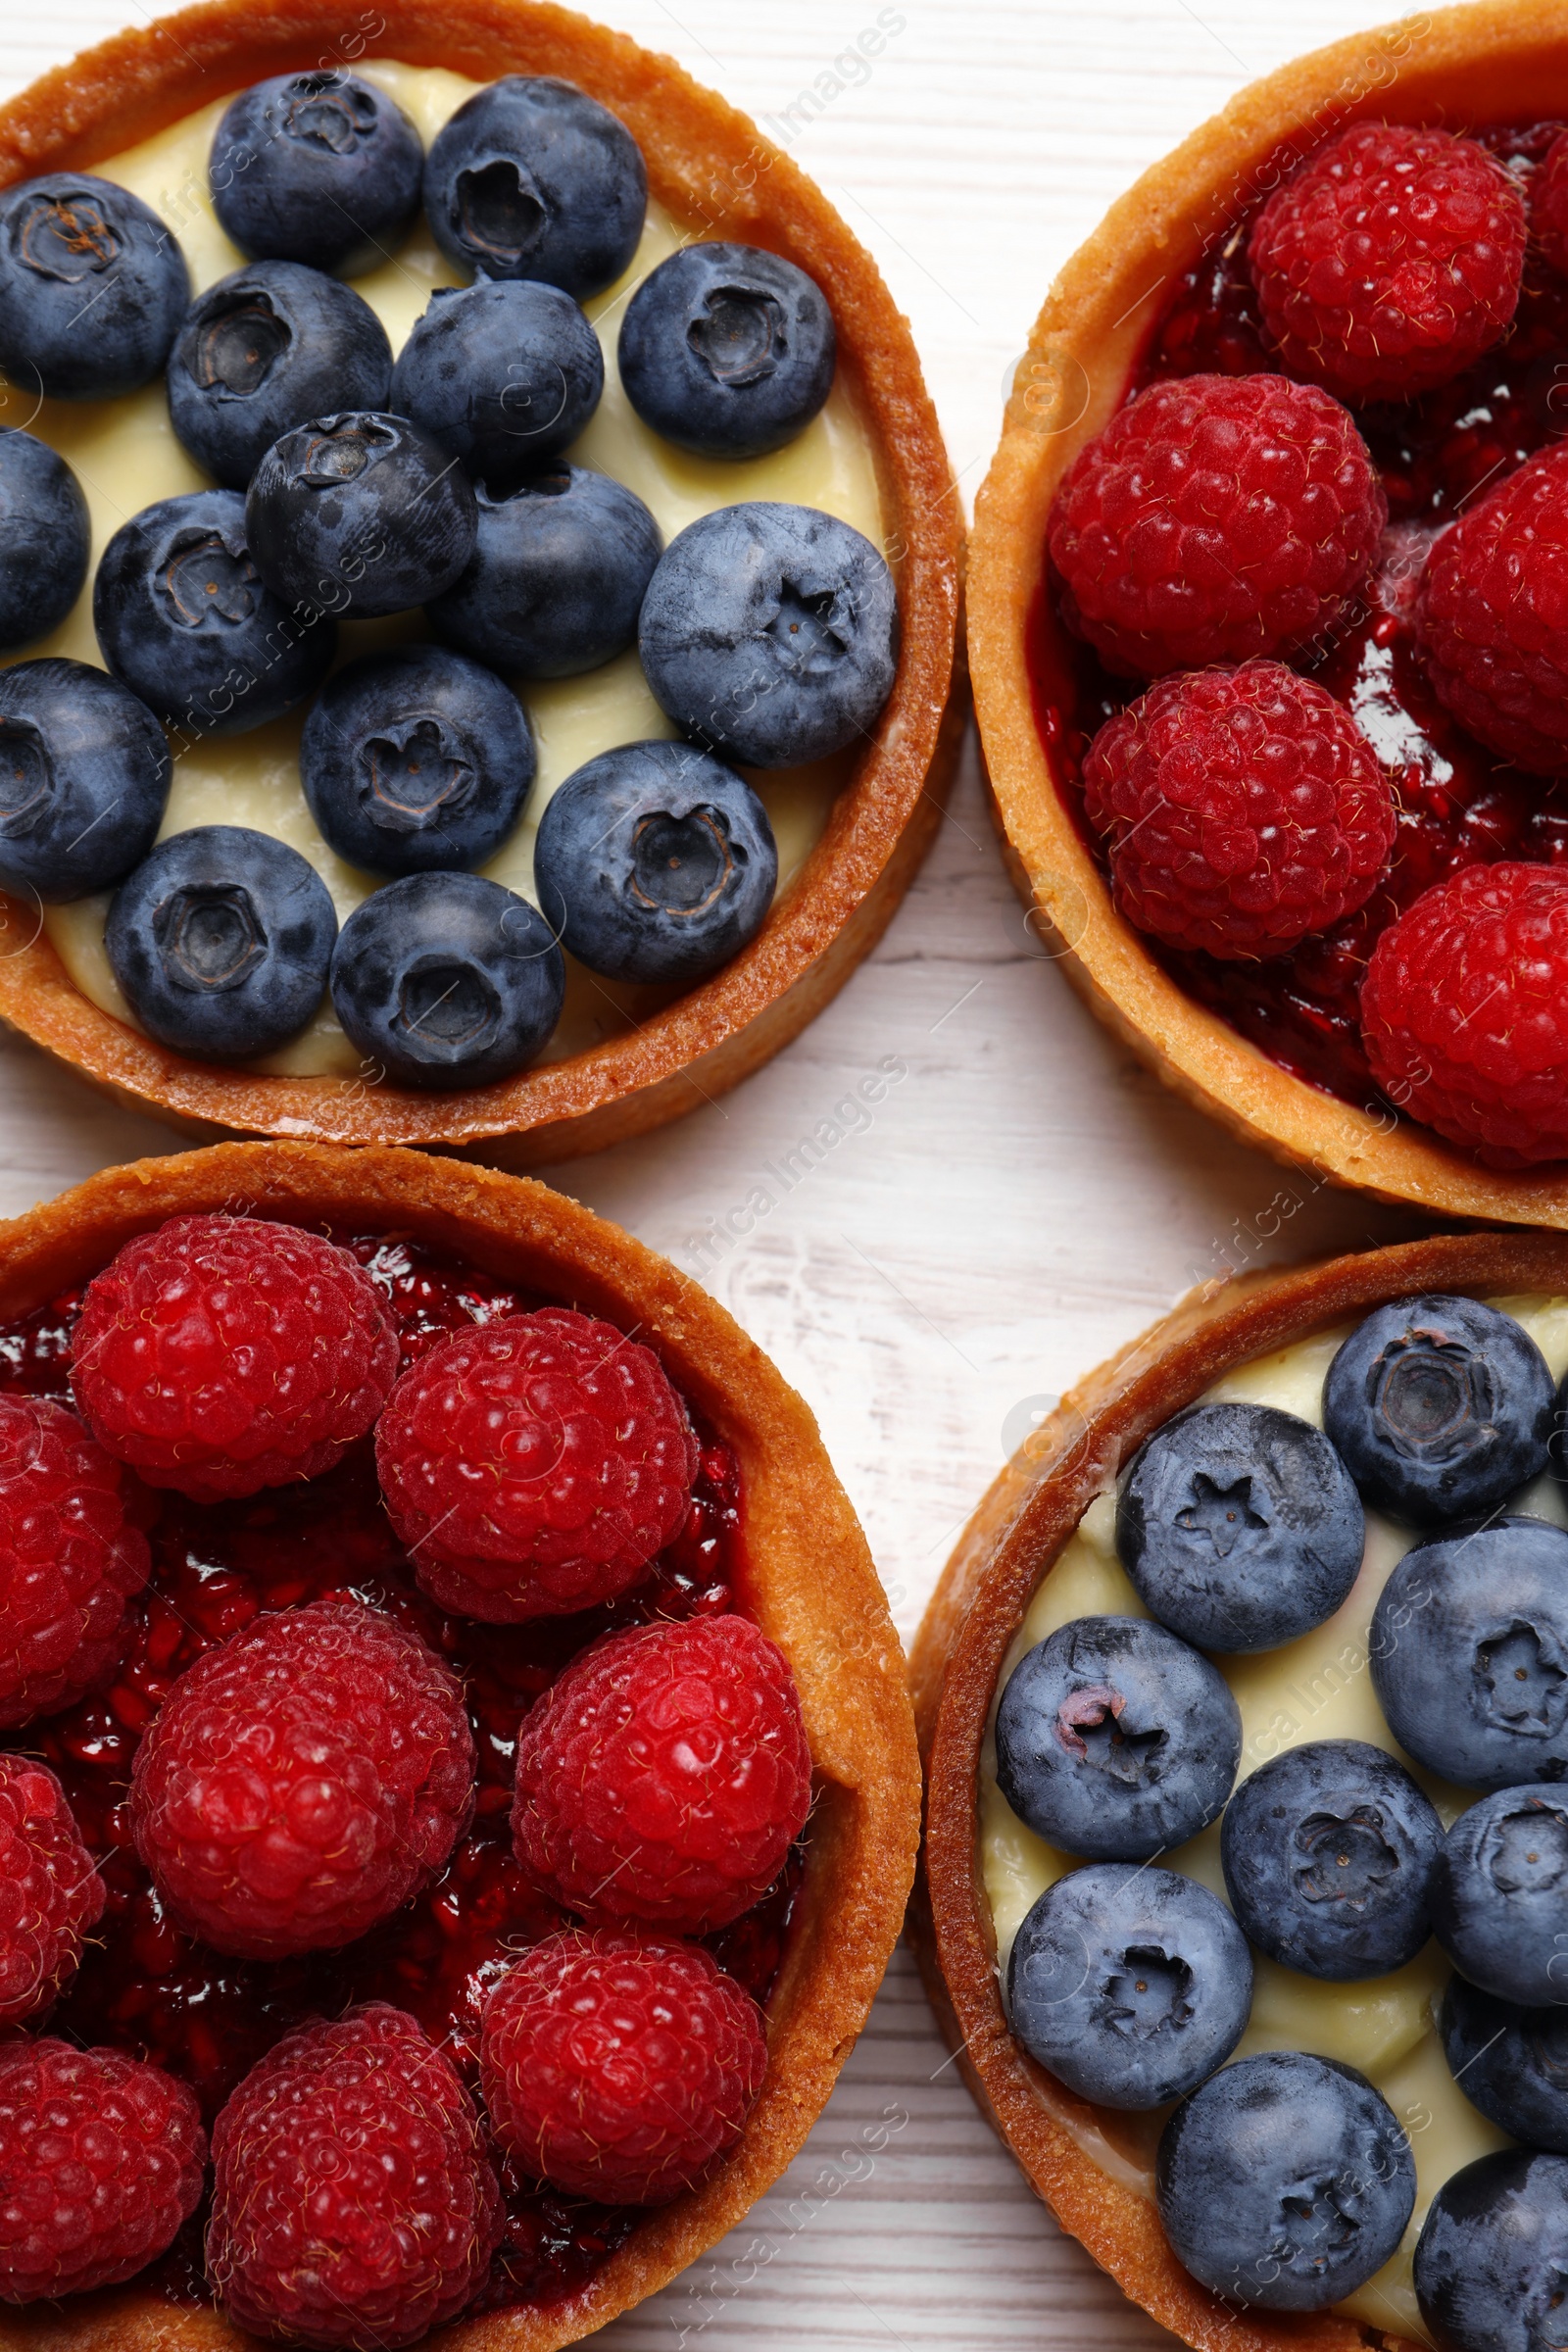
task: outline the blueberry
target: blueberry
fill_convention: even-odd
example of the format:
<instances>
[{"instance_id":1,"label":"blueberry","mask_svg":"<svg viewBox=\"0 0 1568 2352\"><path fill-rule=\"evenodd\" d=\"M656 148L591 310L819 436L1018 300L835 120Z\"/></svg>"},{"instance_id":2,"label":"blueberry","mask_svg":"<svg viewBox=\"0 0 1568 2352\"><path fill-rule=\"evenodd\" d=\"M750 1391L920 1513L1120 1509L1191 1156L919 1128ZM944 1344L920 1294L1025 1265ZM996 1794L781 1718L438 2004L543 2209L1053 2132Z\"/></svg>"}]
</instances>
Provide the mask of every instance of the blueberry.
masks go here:
<instances>
[{"instance_id":1,"label":"blueberry","mask_svg":"<svg viewBox=\"0 0 1568 2352\"><path fill-rule=\"evenodd\" d=\"M371 308L346 284L296 262L260 261L215 283L193 303L170 356L167 387L172 421L177 438L199 465L227 486L244 490L264 454L284 432L337 407L382 409L388 402L393 358L385 330Z\"/></svg>"},{"instance_id":2,"label":"blueberry","mask_svg":"<svg viewBox=\"0 0 1568 2352\"><path fill-rule=\"evenodd\" d=\"M1396 1517L1421 1527L1486 1513L1546 1468L1554 1402L1552 1379L1540 1348L1513 1317L1470 1298L1429 1295L1391 1303L1365 1318L1338 1351L1327 1375L1323 1396L1325 1428L1368 1500Z\"/></svg>"},{"instance_id":3,"label":"blueberry","mask_svg":"<svg viewBox=\"0 0 1568 2352\"><path fill-rule=\"evenodd\" d=\"M835 377L836 338L831 310L813 280L795 265L765 250L730 243L695 243L667 258L644 279L627 308L618 340L619 372L629 400L645 423L675 446L706 457L745 459L767 455L794 439L822 408Z\"/></svg>"},{"instance_id":4,"label":"blueberry","mask_svg":"<svg viewBox=\"0 0 1568 2352\"><path fill-rule=\"evenodd\" d=\"M242 252L259 259L288 260L324 271L352 263L370 268L399 243L418 202L424 162L421 143L411 120L388 96L352 74L330 69L276 76L239 93L226 110L214 136L209 169L214 207L222 227Z\"/></svg>"},{"instance_id":5,"label":"blueberry","mask_svg":"<svg viewBox=\"0 0 1568 2352\"><path fill-rule=\"evenodd\" d=\"M1232 1788L1240 1756L1241 1728L1238 1704L1216 1668L1162 1627L1148 1620L1107 1615L1074 1619L1028 1652L1012 1672L1002 1694L996 1728L998 1784L1010 1806L1030 1828L1066 1850L1096 1860L1142 1860L1193 1838L1221 1812Z\"/></svg>"},{"instance_id":6,"label":"blueberry","mask_svg":"<svg viewBox=\"0 0 1568 2352\"><path fill-rule=\"evenodd\" d=\"M143 1027L157 1042L182 1053L224 1062L265 1054L287 1042L317 1012L324 993L337 924L332 902L320 877L300 854L271 835L240 827L210 824L172 835L155 848L119 888L110 908L104 941L116 979Z\"/></svg>"},{"instance_id":7,"label":"blueberry","mask_svg":"<svg viewBox=\"0 0 1568 2352\"><path fill-rule=\"evenodd\" d=\"M1232 1906L1250 1940L1270 1958L1299 1973L1337 1983L1385 1975L1412 1960L1430 1936L1430 1886L1444 1834L1434 1807L1407 1772L1383 1750L1357 1740L1328 1740L1299 1744L1262 1765L1233 1795L1222 1822L1222 1864Z\"/></svg>"},{"instance_id":8,"label":"blueberry","mask_svg":"<svg viewBox=\"0 0 1568 2352\"><path fill-rule=\"evenodd\" d=\"M246 519L258 567L275 593L296 605L367 619L407 610L437 596L458 578L473 554L477 521L473 490L456 460L410 420L391 415L358 410L324 416L286 432L261 459L246 496Z\"/></svg>"},{"instance_id":9,"label":"blueberry","mask_svg":"<svg viewBox=\"0 0 1568 2352\"><path fill-rule=\"evenodd\" d=\"M477 491L478 527L473 559L452 588L428 607L427 617L439 636L507 674L531 679L570 676L601 666L633 645L644 595L660 559L662 541L652 514L630 489L603 474L562 464L546 469L512 492Z\"/></svg>"},{"instance_id":10,"label":"blueberry","mask_svg":"<svg viewBox=\"0 0 1568 2352\"><path fill-rule=\"evenodd\" d=\"M525 805L535 774L535 752L528 718L510 688L483 666L444 648L416 645L366 655L332 675L307 716L299 755L304 795L326 842L352 864L389 875L477 865L493 856L513 830Z\"/></svg>"},{"instance_id":11,"label":"blueberry","mask_svg":"<svg viewBox=\"0 0 1568 2352\"><path fill-rule=\"evenodd\" d=\"M1419 1763L1467 1788L1493 1789L1568 1777L1568 1532L1526 1516L1506 1519L1424 1543L1403 1555L1386 1585L1374 1612L1369 1649L1374 1688L1390 1727L1400 1743Z\"/></svg>"},{"instance_id":12,"label":"blueberry","mask_svg":"<svg viewBox=\"0 0 1568 2352\"><path fill-rule=\"evenodd\" d=\"M1484 1989L1526 2008L1568 2002L1568 1795L1532 1786L1497 1789L1461 1814L1449 1830L1439 1856L1432 1886L1432 1920L1437 1938L1462 1974Z\"/></svg>"},{"instance_id":13,"label":"blueberry","mask_svg":"<svg viewBox=\"0 0 1568 2352\"><path fill-rule=\"evenodd\" d=\"M17 383L64 399L107 399L134 391L156 375L164 364L189 299L188 272L178 242L155 212L130 191L91 174L57 172L24 182L0 194L0 365Z\"/></svg>"},{"instance_id":14,"label":"blueberry","mask_svg":"<svg viewBox=\"0 0 1568 2352\"><path fill-rule=\"evenodd\" d=\"M757 501L717 511L687 526L665 551L648 588L638 632L643 665L657 702L682 731L740 763L770 769L828 757L868 732L891 689L896 671L897 606L892 577L879 551L855 528L813 508Z\"/></svg>"},{"instance_id":15,"label":"blueberry","mask_svg":"<svg viewBox=\"0 0 1568 2352\"><path fill-rule=\"evenodd\" d=\"M1470 2103L1501 2129L1531 2146L1568 2155L1568 2006L1524 2007L1495 1997L1456 1974L1447 1983L1438 2027L1449 2069Z\"/></svg>"},{"instance_id":16,"label":"blueberry","mask_svg":"<svg viewBox=\"0 0 1568 2352\"><path fill-rule=\"evenodd\" d=\"M0 652L8 652L43 636L65 619L82 589L89 558L90 527L86 503L74 472L52 448L26 431L11 428L0 431Z\"/></svg>"},{"instance_id":17,"label":"blueberry","mask_svg":"<svg viewBox=\"0 0 1568 2352\"><path fill-rule=\"evenodd\" d=\"M1423 2319L1445 2352L1544 2352L1565 2342L1561 2307L1568 2288L1568 2158L1511 2148L1477 2159L1445 2180L1430 2208L1414 2252L1414 2284Z\"/></svg>"},{"instance_id":18,"label":"blueberry","mask_svg":"<svg viewBox=\"0 0 1568 2352\"><path fill-rule=\"evenodd\" d=\"M753 939L767 916L777 878L777 853L767 814L750 784L711 756L689 745L653 741L622 746L587 761L557 790L541 817L535 853L535 874L541 906L568 952L596 972L620 980L689 984L719 968Z\"/></svg>"},{"instance_id":19,"label":"blueberry","mask_svg":"<svg viewBox=\"0 0 1568 2352\"><path fill-rule=\"evenodd\" d=\"M566 79L509 75L485 86L456 111L432 143L424 172L424 206L436 243L455 265L493 278L528 278L551 283L581 301L610 284L629 266L640 240L647 201L647 172L637 143L616 118Z\"/></svg>"},{"instance_id":20,"label":"blueberry","mask_svg":"<svg viewBox=\"0 0 1568 2352\"><path fill-rule=\"evenodd\" d=\"M527 901L484 878L463 873L423 873L389 884L362 904L345 923L332 960L331 989L337 1016L354 1045L399 1085L429 1089L483 1086L511 1075L536 1058L556 1027L564 999L564 968L560 949L546 921Z\"/></svg>"},{"instance_id":21,"label":"blueberry","mask_svg":"<svg viewBox=\"0 0 1568 2352\"><path fill-rule=\"evenodd\" d=\"M1116 1518L1117 1553L1147 1607L1173 1631L1205 1649L1240 1654L1275 1647L1319 1625L1343 1603L1355 1581L1364 1550L1364 1516L1353 1484L1328 1440L1307 1422L1271 1406L1235 1402L1193 1405L1176 1414L1144 1445L1121 1480Z\"/></svg>"},{"instance_id":22,"label":"blueberry","mask_svg":"<svg viewBox=\"0 0 1568 2352\"><path fill-rule=\"evenodd\" d=\"M558 455L584 429L598 406L604 386L604 359L598 338L577 304L561 289L535 280L478 281L466 289L437 288L398 357L390 403L462 460L468 473L503 491Z\"/></svg>"},{"instance_id":23,"label":"blueberry","mask_svg":"<svg viewBox=\"0 0 1568 2352\"><path fill-rule=\"evenodd\" d=\"M1321 2311L1356 2289L1395 2253L1413 2209L1417 2178L1406 2132L1379 2091L1353 2068L1298 2051L1274 2051L1242 2059L1215 2074L1177 2108L1161 2134L1156 2161L1156 2203L1176 2258L1202 2283L1234 2304L1277 2311Z\"/></svg>"},{"instance_id":24,"label":"blueberry","mask_svg":"<svg viewBox=\"0 0 1568 2352\"><path fill-rule=\"evenodd\" d=\"M200 735L241 733L275 718L317 688L333 659L336 629L330 620L295 616L264 583L249 547L244 498L230 489L213 489L168 499L144 510L114 534L101 559L93 586L93 620L107 665L160 715Z\"/></svg>"},{"instance_id":25,"label":"blueberry","mask_svg":"<svg viewBox=\"0 0 1568 2352\"><path fill-rule=\"evenodd\" d=\"M45 658L0 669L0 887L58 904L108 888L134 867L152 849L168 798L171 769L167 741L154 715L125 687L98 667L72 660Z\"/></svg>"},{"instance_id":26,"label":"blueberry","mask_svg":"<svg viewBox=\"0 0 1568 2352\"><path fill-rule=\"evenodd\" d=\"M1194 2088L1229 2056L1249 2022L1253 1968L1245 1938L1224 1904L1196 1882L1169 1870L1101 1862L1056 1880L1035 1903L1018 1930L1007 1966L1006 2004L1010 2029L1032 2056L1080 2096L1117 2108L1142 2109L1161 2105Z\"/></svg>"}]
</instances>

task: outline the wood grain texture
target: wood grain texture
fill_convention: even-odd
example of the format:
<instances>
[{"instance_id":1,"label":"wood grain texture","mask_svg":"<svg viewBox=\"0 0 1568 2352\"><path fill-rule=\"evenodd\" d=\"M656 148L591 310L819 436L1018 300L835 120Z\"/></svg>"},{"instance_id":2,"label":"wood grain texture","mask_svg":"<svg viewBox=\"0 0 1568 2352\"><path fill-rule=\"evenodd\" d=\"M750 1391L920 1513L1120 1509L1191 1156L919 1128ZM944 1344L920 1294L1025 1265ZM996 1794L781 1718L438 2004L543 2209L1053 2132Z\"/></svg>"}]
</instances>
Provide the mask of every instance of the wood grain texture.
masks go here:
<instances>
[{"instance_id":1,"label":"wood grain texture","mask_svg":"<svg viewBox=\"0 0 1568 2352\"><path fill-rule=\"evenodd\" d=\"M971 757L938 846L875 954L811 1029L722 1103L658 1135L559 1171L561 1184L672 1256L718 1295L814 1407L907 1637L962 1523L1034 1414L1209 1274L1404 1237L1419 1221L1288 1176L1180 1104L1092 1021L1031 933L1002 867ZM1114 196L1250 76L1385 14L1376 0L901 0L899 29L859 84L833 64L878 17L880 0L594 0L594 11L775 123L871 249L915 331L956 468L971 498L998 436L1004 384L1051 278ZM1169 2342L1058 2232L993 2136L945 2053L911 1965L899 1961L804 2156L710 2261L595 2339L614 2352L871 2352L900 2344L919 2352L1144 2352ZM23 1046L0 1043L0 1213L16 1210L100 1165L179 1145L154 1122L115 1110ZM0 13L0 91L144 13L130 0L56 0L46 13L10 0ZM822 99L789 122L804 90Z\"/></svg>"}]
</instances>

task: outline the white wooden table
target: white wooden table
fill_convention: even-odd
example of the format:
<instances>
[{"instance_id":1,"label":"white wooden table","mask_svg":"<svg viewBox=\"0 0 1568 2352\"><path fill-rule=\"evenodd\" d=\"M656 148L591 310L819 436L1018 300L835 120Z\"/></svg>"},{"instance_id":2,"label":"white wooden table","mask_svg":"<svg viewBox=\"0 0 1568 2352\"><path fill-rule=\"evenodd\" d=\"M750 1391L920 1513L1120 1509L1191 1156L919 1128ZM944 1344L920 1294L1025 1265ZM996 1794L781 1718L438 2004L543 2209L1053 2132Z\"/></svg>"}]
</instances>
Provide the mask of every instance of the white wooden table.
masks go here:
<instances>
[{"instance_id":1,"label":"white wooden table","mask_svg":"<svg viewBox=\"0 0 1568 2352\"><path fill-rule=\"evenodd\" d=\"M561 1184L706 1279L808 1398L864 1522L903 1631L912 1632L959 1523L1043 1404L1200 1280L1221 1269L1400 1237L1415 1221L1286 1176L1179 1105L1087 1016L1028 930L1003 872L971 760L948 825L882 946L816 1026L736 1095L654 1138L560 1170ZM1008 375L1051 276L1117 192L1250 77L1377 16L1376 0L598 0L592 12L678 60L752 114L780 122L806 89L824 103L788 143L872 250L915 330L967 504L986 470ZM616 2352L783 2352L783 2348L1081 2346L1118 2352L1169 2342L1055 2229L978 2116L931 2024L910 1963L901 1954L839 2088L798 2164L717 2255L601 2336ZM0 1039L0 1213L14 1213L99 1166L178 1147L167 1128L110 1106L27 1047ZM858 1077L890 1055L907 1071L795 1190L714 1263L697 1239L751 1192L762 1166L813 1133ZM0 95L146 10L136 0L10 0L0 15ZM1269 1244L1250 1229L1284 1186L1300 1201ZM864 78L846 55L860 29L880 24L888 43Z\"/></svg>"}]
</instances>

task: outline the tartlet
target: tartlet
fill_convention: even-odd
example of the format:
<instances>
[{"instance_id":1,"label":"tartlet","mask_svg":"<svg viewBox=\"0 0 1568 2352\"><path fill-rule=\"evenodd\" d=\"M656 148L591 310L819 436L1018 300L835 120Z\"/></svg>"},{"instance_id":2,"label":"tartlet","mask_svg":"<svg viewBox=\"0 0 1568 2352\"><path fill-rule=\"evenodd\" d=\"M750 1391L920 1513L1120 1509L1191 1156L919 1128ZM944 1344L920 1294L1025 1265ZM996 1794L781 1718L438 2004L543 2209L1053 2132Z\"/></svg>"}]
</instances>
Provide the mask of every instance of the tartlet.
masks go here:
<instances>
[{"instance_id":1,"label":"tartlet","mask_svg":"<svg viewBox=\"0 0 1568 2352\"><path fill-rule=\"evenodd\" d=\"M802 1699L815 1791L804 1870L768 2009L769 2065L763 2091L737 2145L696 2188L646 2214L592 2278L563 2300L457 2322L440 2339L455 2352L544 2352L584 2336L660 2287L730 2229L790 2162L819 2111L867 2013L901 1926L918 1831L918 1770L898 1642L864 1540L806 1406L722 1309L664 1261L613 1226L540 1184L395 1150L345 1151L287 1143L233 1145L114 1168L0 1228L0 1318L29 1313L101 1267L125 1241L176 1213L224 1211L334 1230L390 1233L615 1322L653 1345L698 1413L739 1459L743 1499L737 1557L748 1614L786 1651ZM0 2340L24 2352L195 2352L251 2342L211 2310L173 2307L153 2288L131 2286L16 2312L0 2320Z\"/></svg>"},{"instance_id":2,"label":"tartlet","mask_svg":"<svg viewBox=\"0 0 1568 2352\"><path fill-rule=\"evenodd\" d=\"M926 1829L910 1927L935 2013L979 2104L1051 2210L1135 2302L1199 2352L1406 2352L1408 2337L1334 2313L1281 2315L1231 2307L1206 2291L1176 2260L1127 2149L1127 2119L1077 2098L1029 2057L1011 2034L1003 2004L996 1933L982 1870L979 1799L982 1749L1003 1666L1030 1603L1096 1496L1106 1493L1148 1436L1234 1368L1417 1292L1484 1296L1561 1293L1568 1282L1568 1240L1551 1233L1526 1232L1436 1238L1202 1287L1068 1395L997 1478L957 1543L912 1646L911 1681L926 1779Z\"/></svg>"},{"instance_id":3,"label":"tartlet","mask_svg":"<svg viewBox=\"0 0 1568 2352\"><path fill-rule=\"evenodd\" d=\"M842 363L872 442L900 601L901 650L895 686L804 867L748 949L712 977L601 1045L486 1087L434 1095L340 1079L265 1076L182 1058L101 1011L72 984L29 906L1 903L0 1017L124 1102L161 1113L194 1135L275 1134L321 1142L473 1145L517 1166L551 1163L646 1132L720 1095L781 1049L828 1002L880 936L932 839L963 728L958 634L961 522L941 437L908 330L867 254L816 187L743 116L673 64L569 11L530 0L470 0L441 11L399 0L348 28L317 0L289 0L259 15L236 0L210 0L143 29L125 31L49 74L0 110L0 186L64 167L90 168L217 98L269 75L320 64L386 58L486 79L513 73L564 75L620 116L644 149L651 195L705 233L762 244L800 263L830 297Z\"/></svg>"},{"instance_id":4,"label":"tartlet","mask_svg":"<svg viewBox=\"0 0 1568 2352\"><path fill-rule=\"evenodd\" d=\"M1446 1215L1559 1226L1568 1220L1560 1169L1497 1173L1379 1102L1343 1101L1286 1070L1180 985L1119 910L1075 817L1059 753L1046 747L1036 704L1069 703L1073 645L1045 591L1045 526L1056 490L1073 459L1119 408L1160 316L1160 295L1206 253L1216 253L1275 181L1282 144L1291 160L1345 125L1369 120L1461 127L1544 122L1568 111L1568 68L1555 16L1541 0L1509 4L1447 8L1328 46L1250 85L1121 197L1052 287L1015 375L1001 445L976 503L967 620L976 704L995 808L1013 880L1033 915L1061 944L1064 972L1099 1016L1175 1091L1246 1141L1337 1183Z\"/></svg>"}]
</instances>

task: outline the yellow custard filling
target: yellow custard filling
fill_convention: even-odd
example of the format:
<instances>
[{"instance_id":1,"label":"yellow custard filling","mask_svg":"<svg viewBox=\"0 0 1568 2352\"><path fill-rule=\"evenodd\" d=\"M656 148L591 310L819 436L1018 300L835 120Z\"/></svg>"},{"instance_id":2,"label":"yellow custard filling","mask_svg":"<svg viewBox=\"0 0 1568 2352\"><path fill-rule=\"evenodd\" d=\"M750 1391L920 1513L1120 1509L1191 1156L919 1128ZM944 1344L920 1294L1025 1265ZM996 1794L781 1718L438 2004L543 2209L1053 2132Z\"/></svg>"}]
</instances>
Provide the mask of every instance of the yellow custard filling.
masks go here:
<instances>
[{"instance_id":1,"label":"yellow custard filling","mask_svg":"<svg viewBox=\"0 0 1568 2352\"><path fill-rule=\"evenodd\" d=\"M634 414L619 382L615 346L625 301L651 269L697 234L652 200L637 256L619 282L584 306L605 349L606 384L600 407L567 458L621 480L650 507L667 543L692 520L718 508L760 498L808 505L837 515L880 546L885 533L873 448L842 369L823 411L788 447L764 459L727 463L691 457L659 438ZM173 436L161 377L135 395L101 404L44 401L33 416L21 414L15 394L1 422L22 424L52 445L74 468L91 512L92 547L87 586L64 624L11 659L60 655L102 665L91 618L91 577L107 540L141 508L210 484ZM321 873L342 921L379 880L345 863L321 840L303 798L297 771L305 707L248 734L201 742L178 756L161 837L210 822L249 826L286 840ZM539 770L522 820L483 873L532 900L536 825L555 789L589 758L631 740L674 736L631 651L595 672L517 689L534 730ZM245 263L217 222L207 191L208 152L225 98L93 170L138 193L178 235L196 294ZM854 754L793 769L748 775L765 806L778 843L780 894L790 888L821 834ZM435 246L421 216L399 254L352 283L385 324L395 357L435 287L465 282ZM567 958L566 1004L543 1059L561 1060L623 1030L679 992L607 982ZM137 1027L110 968L104 945L108 893L44 910L44 928L76 987L106 1013ZM448 72L375 60L356 69L408 112L426 144L479 84ZM249 1066L273 1075L353 1077L360 1060L325 1002L315 1020L283 1049ZM339 625L339 660L426 634L419 613Z\"/></svg>"},{"instance_id":2,"label":"yellow custard filling","mask_svg":"<svg viewBox=\"0 0 1568 2352\"><path fill-rule=\"evenodd\" d=\"M1342 1985L1298 1975L1257 1954L1251 2018L1234 2055L1296 2048L1354 2066L1375 2083L1409 2132L1418 2181L1415 2208L1400 2247L1384 2269L1334 2308L1348 2317L1429 2343L1412 2283L1411 2258L1428 2207L1446 2179L1477 2157L1512 2143L1467 2101L1449 2073L1435 2024L1450 1965L1431 1941L1412 1963L1389 1977ZM1354 1739L1394 1753L1424 1787L1446 1827L1477 1798L1426 1772L1399 1749L1379 1708L1368 1666L1369 1626L1384 1584L1415 1537L1369 1509L1363 1566L1348 1598L1321 1627L1271 1653L1213 1659L1234 1693L1243 1719L1239 1783L1265 1761L1306 1740ZM1027 1650L1075 1618L1096 1614L1150 1615L1115 1556L1113 1493L1096 1497L1038 1591L1003 1665L998 1693ZM982 1870L1004 1976L1017 1928L1041 1893L1079 1862L1037 1837L1013 1812L997 1785L994 1731L988 1726L980 1773L979 1806ZM1276 1406L1321 1427L1323 1378L1349 1325L1246 1363L1213 1385L1204 1401L1243 1400ZM1089 2157L1152 2200L1153 2150L1163 2111L1081 2136ZM1568 1298L1533 1297L1492 1299L1531 1333L1557 1382L1568 1372ZM1217 1823L1161 1861L1227 1901ZM1553 1479L1545 1474L1508 1506L1568 1527L1568 1509Z\"/></svg>"}]
</instances>

